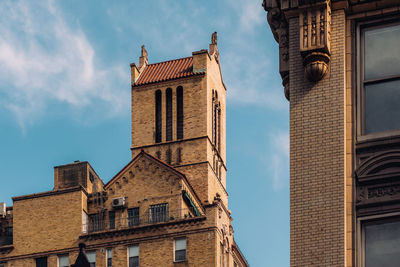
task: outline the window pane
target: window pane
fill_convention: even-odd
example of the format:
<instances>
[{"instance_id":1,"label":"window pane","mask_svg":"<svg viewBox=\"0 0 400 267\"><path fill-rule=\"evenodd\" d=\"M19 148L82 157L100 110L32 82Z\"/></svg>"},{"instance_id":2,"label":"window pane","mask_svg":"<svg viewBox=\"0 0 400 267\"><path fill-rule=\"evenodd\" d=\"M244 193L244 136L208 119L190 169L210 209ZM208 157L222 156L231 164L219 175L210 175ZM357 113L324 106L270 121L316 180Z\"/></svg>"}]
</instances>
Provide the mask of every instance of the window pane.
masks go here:
<instances>
[{"instance_id":1,"label":"window pane","mask_svg":"<svg viewBox=\"0 0 400 267\"><path fill-rule=\"evenodd\" d=\"M175 250L181 250L186 249L186 238L182 238L184 239L176 239L175 242Z\"/></svg>"},{"instance_id":2,"label":"window pane","mask_svg":"<svg viewBox=\"0 0 400 267\"><path fill-rule=\"evenodd\" d=\"M68 255L63 255L65 256L59 256L59 267L69 267L69 259Z\"/></svg>"},{"instance_id":3,"label":"window pane","mask_svg":"<svg viewBox=\"0 0 400 267\"><path fill-rule=\"evenodd\" d=\"M129 267L139 267L139 257L137 256L133 257L129 257Z\"/></svg>"},{"instance_id":4,"label":"window pane","mask_svg":"<svg viewBox=\"0 0 400 267\"><path fill-rule=\"evenodd\" d=\"M129 247L128 251L129 253L129 257L132 257L139 256L139 246L133 246Z\"/></svg>"},{"instance_id":5,"label":"window pane","mask_svg":"<svg viewBox=\"0 0 400 267\"><path fill-rule=\"evenodd\" d=\"M186 260L186 250L176 250L175 253L175 261L182 261Z\"/></svg>"},{"instance_id":6,"label":"window pane","mask_svg":"<svg viewBox=\"0 0 400 267\"><path fill-rule=\"evenodd\" d=\"M400 74L400 25L387 26L389 27L370 29L365 30L364 40L365 70L365 79L373 79Z\"/></svg>"},{"instance_id":7,"label":"window pane","mask_svg":"<svg viewBox=\"0 0 400 267\"><path fill-rule=\"evenodd\" d=\"M86 255L90 263L95 263L96 261L96 252L87 252Z\"/></svg>"},{"instance_id":8,"label":"window pane","mask_svg":"<svg viewBox=\"0 0 400 267\"><path fill-rule=\"evenodd\" d=\"M400 113L400 81L392 81L388 82L384 82L376 84L365 85L365 134L366 134L391 130L400 129L400 119L399 121Z\"/></svg>"},{"instance_id":9,"label":"window pane","mask_svg":"<svg viewBox=\"0 0 400 267\"><path fill-rule=\"evenodd\" d=\"M365 267L385 267L400 266L400 222L390 222L390 223L367 225L365 227Z\"/></svg>"},{"instance_id":10,"label":"window pane","mask_svg":"<svg viewBox=\"0 0 400 267\"><path fill-rule=\"evenodd\" d=\"M40 257L42 258L37 258L36 261L36 267L47 267L47 257Z\"/></svg>"}]
</instances>

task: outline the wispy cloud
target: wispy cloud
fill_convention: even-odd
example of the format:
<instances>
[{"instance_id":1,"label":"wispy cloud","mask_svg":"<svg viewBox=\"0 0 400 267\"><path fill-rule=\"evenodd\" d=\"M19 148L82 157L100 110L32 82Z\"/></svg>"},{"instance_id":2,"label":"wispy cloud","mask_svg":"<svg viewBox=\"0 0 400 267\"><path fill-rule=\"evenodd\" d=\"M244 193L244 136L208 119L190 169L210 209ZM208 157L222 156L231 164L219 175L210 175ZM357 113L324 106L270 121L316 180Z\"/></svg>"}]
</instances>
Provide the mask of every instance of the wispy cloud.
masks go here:
<instances>
[{"instance_id":1,"label":"wispy cloud","mask_svg":"<svg viewBox=\"0 0 400 267\"><path fill-rule=\"evenodd\" d=\"M129 105L127 101L127 94L130 90L122 90L118 81L130 77L117 67L112 67L103 68L96 65L96 54L93 47L80 27L73 28L65 23L62 15L52 1L5 1L0 7L0 79L3 83L0 87L0 92L3 96L0 105L13 112L22 128L33 121L43 113L49 103L54 101L67 104L76 108L83 108L96 101L100 101L102 105L106 106L107 114L118 113L123 105Z\"/></svg>"},{"instance_id":2,"label":"wispy cloud","mask_svg":"<svg viewBox=\"0 0 400 267\"><path fill-rule=\"evenodd\" d=\"M289 133L283 131L271 132L268 139L269 141L269 149L272 153L266 156L264 159L268 166L267 171L272 175L268 175L272 178L272 182L274 191L279 191L288 186L289 176L289 171L288 173L289 165Z\"/></svg>"}]
</instances>

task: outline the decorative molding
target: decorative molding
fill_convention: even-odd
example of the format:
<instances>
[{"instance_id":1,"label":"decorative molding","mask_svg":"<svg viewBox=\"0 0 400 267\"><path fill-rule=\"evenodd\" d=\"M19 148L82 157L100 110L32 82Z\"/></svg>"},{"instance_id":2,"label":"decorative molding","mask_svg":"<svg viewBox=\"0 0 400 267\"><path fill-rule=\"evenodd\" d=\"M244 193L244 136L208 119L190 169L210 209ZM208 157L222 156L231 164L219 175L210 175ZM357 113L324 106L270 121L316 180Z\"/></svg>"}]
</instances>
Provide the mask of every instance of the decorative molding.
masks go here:
<instances>
[{"instance_id":1,"label":"decorative molding","mask_svg":"<svg viewBox=\"0 0 400 267\"><path fill-rule=\"evenodd\" d=\"M328 72L330 60L330 42L331 20L331 5L330 0L323 1L299 1L299 15L300 37L300 52L303 58L303 63L305 70L305 76L309 81L316 82L324 78Z\"/></svg>"},{"instance_id":2,"label":"decorative molding","mask_svg":"<svg viewBox=\"0 0 400 267\"><path fill-rule=\"evenodd\" d=\"M276 0L264 0L262 5L267 12L267 20L270 26L272 32L275 39L279 45L279 70L282 80L282 84L284 88L285 97L289 100L290 99L289 80L289 45L288 24L284 13L281 9L281 5L280 1Z\"/></svg>"}]
</instances>

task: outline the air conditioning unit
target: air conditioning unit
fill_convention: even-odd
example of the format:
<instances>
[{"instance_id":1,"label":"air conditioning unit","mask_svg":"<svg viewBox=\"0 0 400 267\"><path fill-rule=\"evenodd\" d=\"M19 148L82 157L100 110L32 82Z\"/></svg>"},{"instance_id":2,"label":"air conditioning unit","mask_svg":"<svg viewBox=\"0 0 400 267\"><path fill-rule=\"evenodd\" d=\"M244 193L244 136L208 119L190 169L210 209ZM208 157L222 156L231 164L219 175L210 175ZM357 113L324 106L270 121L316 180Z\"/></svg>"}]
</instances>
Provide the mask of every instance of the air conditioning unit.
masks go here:
<instances>
[{"instance_id":1,"label":"air conditioning unit","mask_svg":"<svg viewBox=\"0 0 400 267\"><path fill-rule=\"evenodd\" d=\"M125 197L120 197L116 198L113 198L112 201L112 207L115 208L121 208L125 206Z\"/></svg>"},{"instance_id":2,"label":"air conditioning unit","mask_svg":"<svg viewBox=\"0 0 400 267\"><path fill-rule=\"evenodd\" d=\"M3 202L1 202L0 205L0 217L5 217L6 215L6 204Z\"/></svg>"}]
</instances>

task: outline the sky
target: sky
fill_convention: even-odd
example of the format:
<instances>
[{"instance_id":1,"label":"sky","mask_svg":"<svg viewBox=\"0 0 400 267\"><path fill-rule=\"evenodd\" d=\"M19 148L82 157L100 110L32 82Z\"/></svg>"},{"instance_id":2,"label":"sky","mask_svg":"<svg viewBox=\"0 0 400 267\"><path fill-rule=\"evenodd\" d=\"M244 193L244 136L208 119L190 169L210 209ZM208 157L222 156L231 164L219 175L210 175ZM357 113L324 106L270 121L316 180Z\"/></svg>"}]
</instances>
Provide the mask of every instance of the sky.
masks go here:
<instances>
[{"instance_id":1,"label":"sky","mask_svg":"<svg viewBox=\"0 0 400 267\"><path fill-rule=\"evenodd\" d=\"M89 162L104 181L108 181L130 161L130 63L138 61L142 43L146 46L150 63L190 56L192 52L208 48L212 32L217 31L222 74L227 90L227 188L229 195L229 208L232 212L236 241L252 267L289 266L289 105L284 96L278 69L278 47L271 34L260 0L229 0L207 1L184 0L120 1L45 1L2 0L0 4L0 201L12 206L11 197L52 190L53 186L53 167L79 160Z\"/></svg>"}]
</instances>

